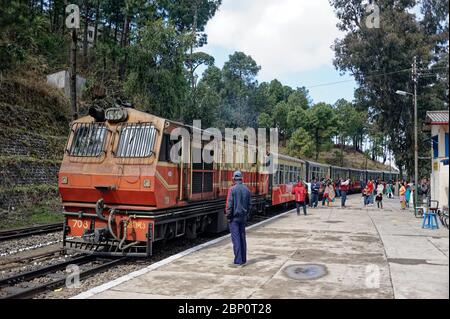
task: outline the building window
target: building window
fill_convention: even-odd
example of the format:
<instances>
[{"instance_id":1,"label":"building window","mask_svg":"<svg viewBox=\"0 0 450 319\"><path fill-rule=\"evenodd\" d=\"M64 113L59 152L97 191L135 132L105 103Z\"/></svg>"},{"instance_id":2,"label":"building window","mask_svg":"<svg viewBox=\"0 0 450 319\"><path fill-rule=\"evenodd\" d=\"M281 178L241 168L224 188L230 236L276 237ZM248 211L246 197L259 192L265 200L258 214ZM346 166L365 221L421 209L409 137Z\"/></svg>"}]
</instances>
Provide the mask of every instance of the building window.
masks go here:
<instances>
[{"instance_id":1,"label":"building window","mask_svg":"<svg viewBox=\"0 0 450 319\"><path fill-rule=\"evenodd\" d=\"M449 156L449 133L445 133L445 157L448 158Z\"/></svg>"},{"instance_id":2,"label":"building window","mask_svg":"<svg viewBox=\"0 0 450 319\"><path fill-rule=\"evenodd\" d=\"M438 158L439 156L439 141L438 136L434 136L432 137L433 149L433 158Z\"/></svg>"}]
</instances>

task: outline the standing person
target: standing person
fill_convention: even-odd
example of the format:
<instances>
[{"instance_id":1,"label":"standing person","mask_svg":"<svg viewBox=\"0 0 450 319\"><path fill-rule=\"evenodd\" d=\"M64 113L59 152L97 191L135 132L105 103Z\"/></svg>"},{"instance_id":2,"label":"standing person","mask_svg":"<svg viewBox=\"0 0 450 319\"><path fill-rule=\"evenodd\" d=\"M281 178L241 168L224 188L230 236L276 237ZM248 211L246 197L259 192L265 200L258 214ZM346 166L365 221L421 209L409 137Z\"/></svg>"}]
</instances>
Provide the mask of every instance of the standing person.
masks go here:
<instances>
[{"instance_id":1,"label":"standing person","mask_svg":"<svg viewBox=\"0 0 450 319\"><path fill-rule=\"evenodd\" d=\"M322 205L323 206L325 206L326 201L327 203L328 197L328 192L329 190L328 185L328 181L326 180L324 180L323 185L324 191L323 189Z\"/></svg>"},{"instance_id":2,"label":"standing person","mask_svg":"<svg viewBox=\"0 0 450 319\"><path fill-rule=\"evenodd\" d=\"M377 194L376 197L377 207L383 209L383 198L384 186L382 182L378 183L377 190L376 189Z\"/></svg>"},{"instance_id":3,"label":"standing person","mask_svg":"<svg viewBox=\"0 0 450 319\"><path fill-rule=\"evenodd\" d=\"M410 186L410 190L411 194L410 195L411 199L410 200L410 205L411 203L414 207L415 197L416 187L414 183L415 182L411 182ZM418 202L416 206L421 206L420 199L418 198L417 200ZM420 193L420 190L417 190L418 194Z\"/></svg>"},{"instance_id":4,"label":"standing person","mask_svg":"<svg viewBox=\"0 0 450 319\"><path fill-rule=\"evenodd\" d=\"M326 196L325 199L328 207L329 205L330 207L330 202L332 207L334 205L332 204L336 195L335 190L334 192L333 182L329 181L328 181L327 185L325 188L325 192Z\"/></svg>"},{"instance_id":5,"label":"standing person","mask_svg":"<svg viewBox=\"0 0 450 319\"><path fill-rule=\"evenodd\" d=\"M326 185L325 178L322 178L320 183L319 196L319 198L321 194L322 196L322 206L324 206L325 202L325 191Z\"/></svg>"},{"instance_id":6,"label":"standing person","mask_svg":"<svg viewBox=\"0 0 450 319\"><path fill-rule=\"evenodd\" d=\"M344 208L346 207L347 191L348 193L350 183L350 179L347 179L345 182L342 178L340 185L341 195L341 207Z\"/></svg>"},{"instance_id":7,"label":"standing person","mask_svg":"<svg viewBox=\"0 0 450 319\"><path fill-rule=\"evenodd\" d=\"M369 196L368 199L369 204L373 205L374 204L374 200L373 196L375 188L372 178L370 178L367 184Z\"/></svg>"},{"instance_id":8,"label":"standing person","mask_svg":"<svg viewBox=\"0 0 450 319\"><path fill-rule=\"evenodd\" d=\"M251 208L251 194L248 188L243 184L241 171L235 171L233 177L234 185L229 189L227 198L226 209L226 215L229 222L229 226L233 245L233 249L235 257L233 267L246 265L246 254L247 250L245 229L247 218Z\"/></svg>"},{"instance_id":9,"label":"standing person","mask_svg":"<svg viewBox=\"0 0 450 319\"><path fill-rule=\"evenodd\" d=\"M406 188L405 193L405 204L406 208L409 208L410 206L411 192L411 188L410 184L407 184L405 188Z\"/></svg>"},{"instance_id":10,"label":"standing person","mask_svg":"<svg viewBox=\"0 0 450 319\"><path fill-rule=\"evenodd\" d=\"M305 202L306 206L311 206L311 183L309 183L305 181L303 181L303 183L305 187L307 192L306 193L306 198Z\"/></svg>"},{"instance_id":11,"label":"standing person","mask_svg":"<svg viewBox=\"0 0 450 319\"><path fill-rule=\"evenodd\" d=\"M387 183L386 190L387 196L388 198L392 198L393 196L392 191L393 193L392 186L392 182L391 180Z\"/></svg>"},{"instance_id":12,"label":"standing person","mask_svg":"<svg viewBox=\"0 0 450 319\"><path fill-rule=\"evenodd\" d=\"M311 207L317 208L318 206L319 191L320 187L320 182L319 182L314 178L312 183L311 186L311 199L310 204L311 202Z\"/></svg>"},{"instance_id":13,"label":"standing person","mask_svg":"<svg viewBox=\"0 0 450 319\"><path fill-rule=\"evenodd\" d=\"M328 191L327 206L332 206L333 201L334 202L336 195L334 187L334 183L331 181L330 181L327 187L328 187Z\"/></svg>"},{"instance_id":14,"label":"standing person","mask_svg":"<svg viewBox=\"0 0 450 319\"><path fill-rule=\"evenodd\" d=\"M406 209L406 203L405 198L406 188L403 182L401 182L400 185L399 193L400 197L401 209L404 210Z\"/></svg>"},{"instance_id":15,"label":"standing person","mask_svg":"<svg viewBox=\"0 0 450 319\"><path fill-rule=\"evenodd\" d=\"M339 198L341 195L341 191L340 187L341 181L342 180L340 177L334 181L334 184L336 193L336 197Z\"/></svg>"},{"instance_id":16,"label":"standing person","mask_svg":"<svg viewBox=\"0 0 450 319\"><path fill-rule=\"evenodd\" d=\"M292 194L296 195L295 196L296 208L298 217L300 214L300 207L303 207L304 215L307 216L306 203L307 190L301 180L293 187Z\"/></svg>"},{"instance_id":17,"label":"standing person","mask_svg":"<svg viewBox=\"0 0 450 319\"><path fill-rule=\"evenodd\" d=\"M367 186L363 189L362 194L363 199L364 207L367 207L369 201L368 198L369 194L369 190Z\"/></svg>"}]
</instances>

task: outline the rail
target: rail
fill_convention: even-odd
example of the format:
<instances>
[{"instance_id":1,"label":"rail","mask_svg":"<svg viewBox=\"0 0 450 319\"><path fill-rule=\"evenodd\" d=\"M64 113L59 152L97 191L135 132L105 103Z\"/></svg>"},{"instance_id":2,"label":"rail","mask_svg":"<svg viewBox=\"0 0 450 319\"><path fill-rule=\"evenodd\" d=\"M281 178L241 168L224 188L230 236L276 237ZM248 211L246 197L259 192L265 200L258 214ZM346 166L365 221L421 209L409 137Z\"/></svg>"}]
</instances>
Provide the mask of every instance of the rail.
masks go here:
<instances>
[{"instance_id":1,"label":"rail","mask_svg":"<svg viewBox=\"0 0 450 319\"><path fill-rule=\"evenodd\" d=\"M54 224L49 224L29 227L12 229L10 230L0 231L0 242L3 241L20 238L36 235L50 233L60 231L63 229L63 223L52 223Z\"/></svg>"}]
</instances>

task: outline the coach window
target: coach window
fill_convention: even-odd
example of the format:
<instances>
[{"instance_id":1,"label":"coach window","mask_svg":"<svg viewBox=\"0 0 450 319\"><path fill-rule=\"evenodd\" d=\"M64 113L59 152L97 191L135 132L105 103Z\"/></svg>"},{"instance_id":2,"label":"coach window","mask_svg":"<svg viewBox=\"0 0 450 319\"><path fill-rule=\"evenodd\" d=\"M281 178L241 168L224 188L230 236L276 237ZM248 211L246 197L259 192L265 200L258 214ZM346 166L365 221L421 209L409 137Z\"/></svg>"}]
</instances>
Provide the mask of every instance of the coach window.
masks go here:
<instances>
[{"instance_id":1,"label":"coach window","mask_svg":"<svg viewBox=\"0 0 450 319\"><path fill-rule=\"evenodd\" d=\"M277 185L279 184L279 166L275 164L274 166L275 172L273 175L274 180L274 184Z\"/></svg>"},{"instance_id":2,"label":"coach window","mask_svg":"<svg viewBox=\"0 0 450 319\"><path fill-rule=\"evenodd\" d=\"M289 166L285 165L284 176L284 184L288 184L290 183L289 176L289 168L290 170Z\"/></svg>"}]
</instances>

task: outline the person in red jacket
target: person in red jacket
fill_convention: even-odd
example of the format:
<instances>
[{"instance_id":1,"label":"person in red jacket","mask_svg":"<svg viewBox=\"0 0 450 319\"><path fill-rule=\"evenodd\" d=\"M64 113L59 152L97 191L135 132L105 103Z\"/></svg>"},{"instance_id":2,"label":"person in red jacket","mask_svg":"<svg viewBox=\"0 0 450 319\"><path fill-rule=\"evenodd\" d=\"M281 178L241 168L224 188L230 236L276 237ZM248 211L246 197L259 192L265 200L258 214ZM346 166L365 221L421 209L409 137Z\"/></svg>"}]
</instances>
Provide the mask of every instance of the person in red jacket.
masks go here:
<instances>
[{"instance_id":1,"label":"person in red jacket","mask_svg":"<svg viewBox=\"0 0 450 319\"><path fill-rule=\"evenodd\" d=\"M373 195L375 188L375 186L372 178L370 178L367 184L368 192L369 192L368 199L368 203L373 206L374 202L374 195Z\"/></svg>"},{"instance_id":2,"label":"person in red jacket","mask_svg":"<svg viewBox=\"0 0 450 319\"><path fill-rule=\"evenodd\" d=\"M300 181L293 187L292 192L295 196L297 215L300 215L300 207L303 207L304 215L307 215L306 204L307 189L303 183L304 182Z\"/></svg>"}]
</instances>

